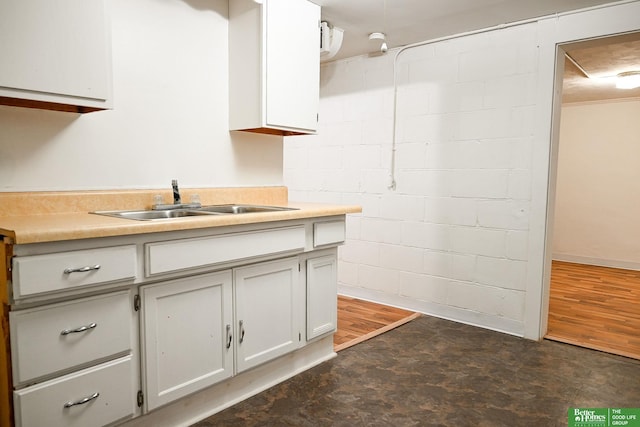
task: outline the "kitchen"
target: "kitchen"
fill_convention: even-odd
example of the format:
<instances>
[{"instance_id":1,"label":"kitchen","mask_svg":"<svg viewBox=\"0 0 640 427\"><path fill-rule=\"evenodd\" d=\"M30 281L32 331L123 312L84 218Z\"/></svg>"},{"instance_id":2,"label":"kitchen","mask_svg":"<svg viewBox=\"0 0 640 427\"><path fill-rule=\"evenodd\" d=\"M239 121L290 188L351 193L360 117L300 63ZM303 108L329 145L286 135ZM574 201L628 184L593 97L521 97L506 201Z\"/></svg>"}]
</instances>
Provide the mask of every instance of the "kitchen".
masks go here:
<instances>
[{"instance_id":1,"label":"kitchen","mask_svg":"<svg viewBox=\"0 0 640 427\"><path fill-rule=\"evenodd\" d=\"M0 106L0 181L5 192L164 188L176 176L185 188L288 185L291 200L362 205L365 213L378 212L380 217L348 216L348 243L341 250L339 283L343 292L537 340L544 332L544 238L552 109L555 43L637 30L638 2L623 2L618 5L453 39L422 50L406 51L402 78L422 78L426 72L439 72L437 79L459 66L469 79L461 114L450 101L440 107L448 114L446 121L424 115L423 94L400 88L401 108L408 109L398 130L402 135L397 148L397 192L388 192L389 178L393 59L392 55L330 63L322 68L320 126L319 136L282 137L228 131L228 29L226 1L125 2L116 0L110 4L110 36L113 59L113 109L84 115ZM448 172L422 171L416 162L424 141L437 140L442 136L431 132L454 132L449 125L461 130L460 158L436 144L428 146L446 161L455 162ZM486 79L499 95L488 101L497 108L474 115L469 112L481 100L473 99L473 78ZM348 168L324 169L324 160L333 156L332 146L345 155L342 165L373 159L374 168L365 163L362 176ZM521 71L519 79L495 78L506 70ZM422 286L423 259L434 285ZM440 70L429 70L427 59L440 56ZM521 97L509 98L516 87L529 89ZM440 203L424 205L418 195L427 195ZM344 144L340 141L376 141L378 145ZM421 213L434 220L431 226L415 219ZM382 245L400 237L406 244ZM450 91L441 93L442 100L452 99ZM484 163L481 167L473 167L475 157ZM512 138L513 146L499 139Z\"/></svg>"}]
</instances>

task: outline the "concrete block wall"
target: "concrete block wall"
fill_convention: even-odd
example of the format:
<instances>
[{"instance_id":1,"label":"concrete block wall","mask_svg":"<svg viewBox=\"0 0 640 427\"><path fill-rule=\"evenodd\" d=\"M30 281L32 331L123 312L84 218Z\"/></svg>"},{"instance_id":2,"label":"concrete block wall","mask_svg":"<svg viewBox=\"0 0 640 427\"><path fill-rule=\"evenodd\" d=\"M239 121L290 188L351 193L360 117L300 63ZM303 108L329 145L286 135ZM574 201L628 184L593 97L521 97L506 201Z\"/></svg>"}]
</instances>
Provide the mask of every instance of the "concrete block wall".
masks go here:
<instances>
[{"instance_id":1,"label":"concrete block wall","mask_svg":"<svg viewBox=\"0 0 640 427\"><path fill-rule=\"evenodd\" d=\"M395 191L389 189L393 134L394 52L375 58L359 57L322 66L320 129L318 135L289 138L285 141L284 179L293 200L315 200L362 204L363 215L349 217L347 245L341 248L339 274L341 292L520 334L522 329L527 261L527 241L531 178L531 149L537 65L536 25L530 24L420 46L400 53L396 64L397 108L395 156Z\"/></svg>"},{"instance_id":2,"label":"concrete block wall","mask_svg":"<svg viewBox=\"0 0 640 427\"><path fill-rule=\"evenodd\" d=\"M360 204L364 211L347 219L347 242L339 251L339 292L538 340L545 334L550 254L547 214L554 192L554 130L560 114L553 109L556 45L640 29L640 1L620 3L436 41L400 53L395 68L397 83L396 121L394 125L394 50L383 56L362 56L322 65L319 134L285 138L283 174L291 200ZM391 172L394 128L396 136L394 168ZM388 188L395 177L395 191Z\"/></svg>"}]
</instances>

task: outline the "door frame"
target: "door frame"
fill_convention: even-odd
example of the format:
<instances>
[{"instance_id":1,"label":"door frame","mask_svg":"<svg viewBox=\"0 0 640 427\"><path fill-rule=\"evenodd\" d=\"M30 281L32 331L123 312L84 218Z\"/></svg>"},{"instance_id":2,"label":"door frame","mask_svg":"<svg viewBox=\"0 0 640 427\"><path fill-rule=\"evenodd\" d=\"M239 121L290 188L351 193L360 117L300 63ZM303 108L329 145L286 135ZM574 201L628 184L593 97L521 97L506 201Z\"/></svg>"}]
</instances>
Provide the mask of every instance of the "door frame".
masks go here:
<instances>
[{"instance_id":1,"label":"door frame","mask_svg":"<svg viewBox=\"0 0 640 427\"><path fill-rule=\"evenodd\" d=\"M621 2L575 11L539 21L538 92L536 103L537 107L534 128L531 177L532 182L530 232L528 245L529 261L526 286L524 324L524 338L539 340L543 338L547 330L552 250L551 245L553 234L553 214L555 206L557 163L561 106L562 80L564 72L564 51L562 46L579 41L612 36L640 31L640 1Z\"/></svg>"}]
</instances>

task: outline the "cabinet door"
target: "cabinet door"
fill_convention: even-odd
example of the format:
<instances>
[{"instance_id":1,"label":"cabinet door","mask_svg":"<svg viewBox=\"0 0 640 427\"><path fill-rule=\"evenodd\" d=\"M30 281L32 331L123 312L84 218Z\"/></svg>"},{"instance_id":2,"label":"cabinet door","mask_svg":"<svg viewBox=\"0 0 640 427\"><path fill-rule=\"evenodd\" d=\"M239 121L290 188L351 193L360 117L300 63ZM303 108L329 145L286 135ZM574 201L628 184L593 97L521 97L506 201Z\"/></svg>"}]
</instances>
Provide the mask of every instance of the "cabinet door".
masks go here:
<instances>
[{"instance_id":1,"label":"cabinet door","mask_svg":"<svg viewBox=\"0 0 640 427\"><path fill-rule=\"evenodd\" d=\"M331 332L335 332L337 325L337 262L335 254L307 260L307 341Z\"/></svg>"},{"instance_id":2,"label":"cabinet door","mask_svg":"<svg viewBox=\"0 0 640 427\"><path fill-rule=\"evenodd\" d=\"M146 389L145 396L146 409L150 410L227 378L233 374L232 319L232 276L230 271L185 278L141 287L142 304L141 329L143 348L143 380Z\"/></svg>"},{"instance_id":3,"label":"cabinet door","mask_svg":"<svg viewBox=\"0 0 640 427\"><path fill-rule=\"evenodd\" d=\"M236 269L234 275L236 314L236 333L237 339L236 366L238 373L294 350L300 345L301 333L299 307L304 303L301 299L298 258L289 258L272 262L266 262Z\"/></svg>"},{"instance_id":4,"label":"cabinet door","mask_svg":"<svg viewBox=\"0 0 640 427\"><path fill-rule=\"evenodd\" d=\"M267 126L285 127L313 131L317 130L317 119L319 100L319 37L320 7L306 0L295 1L266 1L266 122Z\"/></svg>"},{"instance_id":5,"label":"cabinet door","mask_svg":"<svg viewBox=\"0 0 640 427\"><path fill-rule=\"evenodd\" d=\"M110 41L104 0L12 0L0 2L0 53L2 60L0 71L0 102L12 104L4 97L90 107L110 108Z\"/></svg>"}]
</instances>

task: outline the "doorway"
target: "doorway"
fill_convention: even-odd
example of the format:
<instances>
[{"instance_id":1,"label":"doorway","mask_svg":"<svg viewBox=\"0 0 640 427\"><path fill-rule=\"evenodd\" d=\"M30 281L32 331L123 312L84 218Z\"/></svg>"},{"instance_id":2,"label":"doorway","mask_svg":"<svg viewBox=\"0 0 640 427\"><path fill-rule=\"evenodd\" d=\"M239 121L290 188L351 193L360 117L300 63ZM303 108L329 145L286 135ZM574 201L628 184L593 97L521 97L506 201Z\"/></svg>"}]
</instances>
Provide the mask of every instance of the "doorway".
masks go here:
<instances>
[{"instance_id":1,"label":"doorway","mask_svg":"<svg viewBox=\"0 0 640 427\"><path fill-rule=\"evenodd\" d=\"M636 236L640 235L640 175L636 161L640 156L640 125L636 124L640 115L640 89L622 90L615 88L615 76L622 71L640 70L640 32L561 45L559 49L564 58L563 90L559 137L555 141L555 177L550 181L555 191L555 206L551 214L554 231L547 235L553 255L551 271L547 338L640 359L640 245Z\"/></svg>"}]
</instances>

